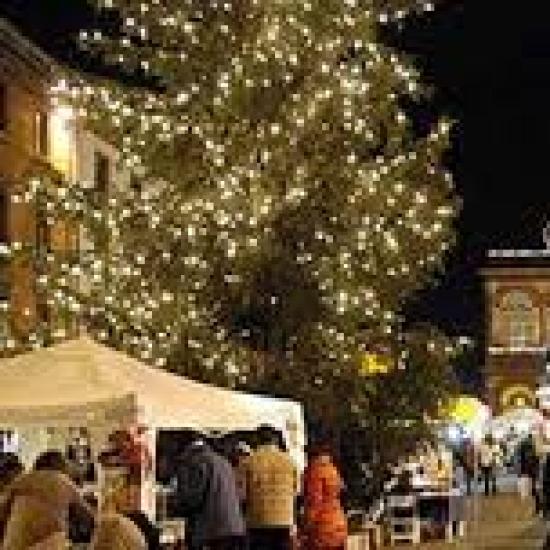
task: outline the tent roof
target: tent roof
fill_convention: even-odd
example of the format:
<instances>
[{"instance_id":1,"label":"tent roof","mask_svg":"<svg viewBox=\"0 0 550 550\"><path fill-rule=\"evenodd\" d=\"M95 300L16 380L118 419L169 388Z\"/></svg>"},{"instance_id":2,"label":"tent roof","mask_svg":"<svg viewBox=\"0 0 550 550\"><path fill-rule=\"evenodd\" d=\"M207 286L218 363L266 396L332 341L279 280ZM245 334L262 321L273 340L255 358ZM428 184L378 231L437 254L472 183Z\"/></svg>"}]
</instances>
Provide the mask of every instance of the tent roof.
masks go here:
<instances>
[{"instance_id":1,"label":"tent roof","mask_svg":"<svg viewBox=\"0 0 550 550\"><path fill-rule=\"evenodd\" d=\"M159 428L184 428L229 430L253 429L266 422L280 429L303 431L303 420L301 404L292 401L248 394L196 382L147 365L125 354L99 344L86 336L48 348L44 348L12 358L0 360L0 425L14 425L14 419L20 418L23 423L44 423L49 411L53 412L50 426L56 425L55 418L62 417L65 424L73 418L81 418L83 410L121 407L128 409L131 399L137 407L140 419L149 425Z\"/></svg>"}]
</instances>

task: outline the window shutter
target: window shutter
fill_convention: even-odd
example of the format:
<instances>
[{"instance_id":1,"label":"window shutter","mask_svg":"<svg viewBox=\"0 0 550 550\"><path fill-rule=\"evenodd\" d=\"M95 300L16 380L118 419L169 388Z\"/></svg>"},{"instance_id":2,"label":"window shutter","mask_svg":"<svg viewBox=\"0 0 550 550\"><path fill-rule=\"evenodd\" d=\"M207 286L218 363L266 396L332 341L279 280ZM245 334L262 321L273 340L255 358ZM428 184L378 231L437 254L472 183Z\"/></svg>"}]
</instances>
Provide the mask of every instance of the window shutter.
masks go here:
<instances>
[{"instance_id":1,"label":"window shutter","mask_svg":"<svg viewBox=\"0 0 550 550\"><path fill-rule=\"evenodd\" d=\"M8 121L8 98L7 87L4 82L0 82L0 131L3 131L7 129Z\"/></svg>"},{"instance_id":2,"label":"window shutter","mask_svg":"<svg viewBox=\"0 0 550 550\"><path fill-rule=\"evenodd\" d=\"M94 170L95 188L97 193L104 194L108 192L110 176L110 165L109 158L104 154L98 151L94 152Z\"/></svg>"}]
</instances>

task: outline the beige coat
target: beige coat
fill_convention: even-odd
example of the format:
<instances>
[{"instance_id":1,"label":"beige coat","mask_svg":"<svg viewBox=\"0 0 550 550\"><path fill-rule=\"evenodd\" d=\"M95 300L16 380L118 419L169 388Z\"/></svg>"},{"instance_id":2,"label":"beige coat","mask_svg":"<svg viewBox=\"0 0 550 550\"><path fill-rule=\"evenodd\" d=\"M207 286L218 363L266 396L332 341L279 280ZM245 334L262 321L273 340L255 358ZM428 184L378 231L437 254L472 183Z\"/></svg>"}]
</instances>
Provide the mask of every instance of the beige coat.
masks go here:
<instances>
[{"instance_id":1,"label":"beige coat","mask_svg":"<svg viewBox=\"0 0 550 550\"><path fill-rule=\"evenodd\" d=\"M68 525L68 516L70 504L80 508L83 514L92 515L92 511L80 496L77 488L66 475L55 471L41 470L22 475L12 483L6 491L6 499L5 504L0 512L0 521L6 521L6 527L2 550L59 550L66 548L66 536Z\"/></svg>"},{"instance_id":2,"label":"beige coat","mask_svg":"<svg viewBox=\"0 0 550 550\"><path fill-rule=\"evenodd\" d=\"M55 533L46 539L32 546L29 550L70 550L71 546L69 541L64 533Z\"/></svg>"},{"instance_id":3,"label":"beige coat","mask_svg":"<svg viewBox=\"0 0 550 550\"><path fill-rule=\"evenodd\" d=\"M298 479L297 470L289 455L274 445L267 445L259 448L251 456L244 460L241 466L244 470L243 475L246 491L247 519L248 528L264 528L291 527L295 521L295 499L298 489Z\"/></svg>"},{"instance_id":4,"label":"beige coat","mask_svg":"<svg viewBox=\"0 0 550 550\"><path fill-rule=\"evenodd\" d=\"M119 514L109 513L101 516L94 537L92 545L92 550L147 550L147 545L144 536L136 525L130 520Z\"/></svg>"}]
</instances>

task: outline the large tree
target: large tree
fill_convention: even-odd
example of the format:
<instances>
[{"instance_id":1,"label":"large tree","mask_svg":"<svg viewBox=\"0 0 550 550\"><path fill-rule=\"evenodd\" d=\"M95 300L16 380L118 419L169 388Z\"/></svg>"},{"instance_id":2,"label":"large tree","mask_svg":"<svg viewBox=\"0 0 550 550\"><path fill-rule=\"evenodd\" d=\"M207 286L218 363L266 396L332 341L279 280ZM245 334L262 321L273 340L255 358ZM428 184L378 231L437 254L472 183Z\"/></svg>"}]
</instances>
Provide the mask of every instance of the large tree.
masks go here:
<instances>
[{"instance_id":1,"label":"large tree","mask_svg":"<svg viewBox=\"0 0 550 550\"><path fill-rule=\"evenodd\" d=\"M139 178L139 185L112 189L107 203L86 185L72 187L60 198L63 209L88 227L94 244L75 265L50 259L45 286L55 290L54 306L87 313L98 335L139 356L196 378L301 397L318 416L367 418L388 387L378 383L376 400L371 379L360 369L366 353L376 353L390 360L399 392L390 396L411 402L411 386L402 372L408 365L414 378L414 362L410 361L411 336L403 333L400 309L404 299L429 281L451 243L456 202L450 177L440 162L449 138L449 121L439 120L428 135L417 136L403 106L407 98L419 99L423 92L416 69L380 41L380 25L406 17L411 10L433 9L431 4L409 0L103 0L96 3L108 24L101 30L84 30L79 37L85 49L116 67L117 79L70 76L58 92L76 104L85 124L119 149L122 163ZM442 359L432 371L437 392L427 392L407 414L415 418L444 394ZM426 332L412 334L426 349L445 344ZM36 196L49 191L39 185Z\"/></svg>"}]
</instances>

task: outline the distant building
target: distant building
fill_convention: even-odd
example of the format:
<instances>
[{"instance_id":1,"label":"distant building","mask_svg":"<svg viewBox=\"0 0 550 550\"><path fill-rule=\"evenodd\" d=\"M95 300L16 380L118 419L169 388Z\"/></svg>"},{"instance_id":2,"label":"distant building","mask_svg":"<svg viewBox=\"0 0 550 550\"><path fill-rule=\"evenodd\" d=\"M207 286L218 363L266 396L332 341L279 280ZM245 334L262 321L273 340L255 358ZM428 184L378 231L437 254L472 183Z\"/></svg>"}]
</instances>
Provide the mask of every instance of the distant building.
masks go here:
<instances>
[{"instance_id":1,"label":"distant building","mask_svg":"<svg viewBox=\"0 0 550 550\"><path fill-rule=\"evenodd\" d=\"M50 246L51 229L41 225L28 205L14 202L13 197L25 188L31 175L51 170L50 159L52 137L51 132L51 110L47 92L52 78L52 61L39 49L28 41L4 20L0 19L0 245L4 250L0 263L0 301L9 304L11 312L11 329L20 337L29 333L46 313L40 306L37 296L36 280L32 258L14 260L5 254L6 246L43 248ZM0 331L7 332L8 326L1 326Z\"/></svg>"},{"instance_id":2,"label":"distant building","mask_svg":"<svg viewBox=\"0 0 550 550\"><path fill-rule=\"evenodd\" d=\"M486 264L482 271L486 301L486 354L485 363L486 385L488 402L497 414L516 407L537 407L536 392L539 382L546 374L546 352L550 345L550 248L539 250L490 250Z\"/></svg>"},{"instance_id":3,"label":"distant building","mask_svg":"<svg viewBox=\"0 0 550 550\"><path fill-rule=\"evenodd\" d=\"M89 241L81 228L71 226L64 221L49 225L26 204L14 201L14 197L26 189L30 178L46 173L55 181L86 181L94 185L98 192L105 195L106 202L114 184L130 185L130 172L119 170L117 150L87 131L82 123L76 122L71 107L54 105L48 91L59 82L58 65L49 56L19 33L9 22L0 17L0 305L9 304L10 316L8 326L0 322L0 338L11 331L17 337L25 337L41 323L47 323L50 327L63 329L70 335L78 326L67 326L67 319L52 319L52 311L41 297L37 283L36 262L38 255L50 252L69 255L80 254ZM23 261L2 253L8 245L21 248L34 250L34 255Z\"/></svg>"}]
</instances>

